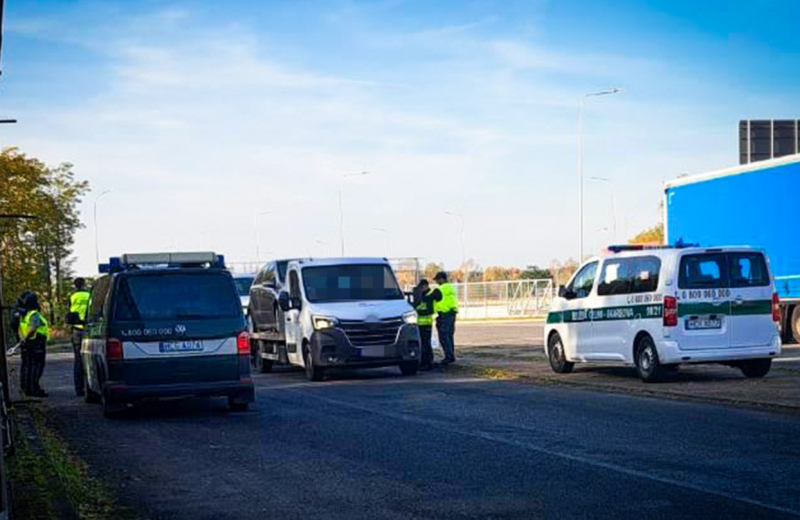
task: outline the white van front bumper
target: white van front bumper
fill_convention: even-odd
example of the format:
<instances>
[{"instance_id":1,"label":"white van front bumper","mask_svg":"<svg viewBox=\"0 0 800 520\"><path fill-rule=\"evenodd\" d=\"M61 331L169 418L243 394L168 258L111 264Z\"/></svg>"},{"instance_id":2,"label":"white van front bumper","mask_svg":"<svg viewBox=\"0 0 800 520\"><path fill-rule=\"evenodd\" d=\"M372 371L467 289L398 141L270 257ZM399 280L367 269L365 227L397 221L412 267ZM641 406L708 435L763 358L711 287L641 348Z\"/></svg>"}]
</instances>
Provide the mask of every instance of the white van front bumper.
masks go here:
<instances>
[{"instance_id":1,"label":"white van front bumper","mask_svg":"<svg viewBox=\"0 0 800 520\"><path fill-rule=\"evenodd\" d=\"M776 333L770 345L751 347L735 347L724 349L711 349L705 350L701 349L685 350L680 349L677 341L661 340L657 344L659 359L662 364L699 363L736 361L740 360L779 357L781 353L781 342L780 338Z\"/></svg>"}]
</instances>

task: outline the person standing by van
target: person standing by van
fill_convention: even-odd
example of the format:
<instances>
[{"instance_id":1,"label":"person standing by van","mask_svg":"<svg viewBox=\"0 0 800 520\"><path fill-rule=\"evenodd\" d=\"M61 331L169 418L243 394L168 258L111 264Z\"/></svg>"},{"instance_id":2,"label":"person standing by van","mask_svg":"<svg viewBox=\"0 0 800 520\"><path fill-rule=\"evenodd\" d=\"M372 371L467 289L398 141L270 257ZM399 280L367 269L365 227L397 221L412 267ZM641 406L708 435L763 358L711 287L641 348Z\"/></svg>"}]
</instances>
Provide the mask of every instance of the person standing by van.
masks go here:
<instances>
[{"instance_id":1,"label":"person standing by van","mask_svg":"<svg viewBox=\"0 0 800 520\"><path fill-rule=\"evenodd\" d=\"M432 369L433 365L432 334L435 312L434 307L433 292L430 288L429 282L423 278L415 289L413 305L417 313L417 324L420 332L421 342L421 361L419 369L424 371Z\"/></svg>"},{"instance_id":2,"label":"person standing by van","mask_svg":"<svg viewBox=\"0 0 800 520\"><path fill-rule=\"evenodd\" d=\"M74 283L75 291L70 297L70 301L69 322L72 326L72 332L71 337L74 355L74 367L73 371L75 392L77 396L84 396L84 384L85 380L80 352L82 340L84 333L87 312L90 294L85 287L85 280L79 277L75 279Z\"/></svg>"},{"instance_id":3,"label":"person standing by van","mask_svg":"<svg viewBox=\"0 0 800 520\"><path fill-rule=\"evenodd\" d=\"M25 303L26 315L20 320L19 333L22 344L21 348L23 366L27 365L27 370L23 370L23 391L27 396L42 397L47 397L47 393L42 389L39 382L44 369L46 354L46 343L50 334L49 325L41 312L36 294L32 292L27 296Z\"/></svg>"},{"instance_id":4,"label":"person standing by van","mask_svg":"<svg viewBox=\"0 0 800 520\"><path fill-rule=\"evenodd\" d=\"M446 272L440 272L435 275L435 280L439 287L433 291L434 309L437 315L436 320L437 331L439 340L445 355L442 365L447 365L455 362L455 345L454 340L456 316L458 312L458 302L454 287L448 281Z\"/></svg>"}]
</instances>

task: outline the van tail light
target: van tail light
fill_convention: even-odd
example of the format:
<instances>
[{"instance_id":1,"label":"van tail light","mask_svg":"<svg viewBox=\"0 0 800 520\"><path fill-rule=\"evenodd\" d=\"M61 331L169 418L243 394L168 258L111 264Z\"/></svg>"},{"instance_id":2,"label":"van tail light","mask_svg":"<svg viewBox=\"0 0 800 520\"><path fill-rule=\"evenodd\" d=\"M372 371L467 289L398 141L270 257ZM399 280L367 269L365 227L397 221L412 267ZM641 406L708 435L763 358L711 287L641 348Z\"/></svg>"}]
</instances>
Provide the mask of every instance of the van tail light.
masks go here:
<instances>
[{"instance_id":1,"label":"van tail light","mask_svg":"<svg viewBox=\"0 0 800 520\"><path fill-rule=\"evenodd\" d=\"M777 293L773 293L772 298L772 318L775 323L781 323L781 317L780 302L779 297Z\"/></svg>"},{"instance_id":2,"label":"van tail light","mask_svg":"<svg viewBox=\"0 0 800 520\"><path fill-rule=\"evenodd\" d=\"M237 353L240 355L245 355L249 356L251 353L250 340L250 336L248 332L242 332L237 338Z\"/></svg>"},{"instance_id":3,"label":"van tail light","mask_svg":"<svg viewBox=\"0 0 800 520\"><path fill-rule=\"evenodd\" d=\"M677 298L670 296L665 296L663 303L663 327L674 327L678 325L678 303Z\"/></svg>"},{"instance_id":4,"label":"van tail light","mask_svg":"<svg viewBox=\"0 0 800 520\"><path fill-rule=\"evenodd\" d=\"M108 338L106 342L106 360L119 360L123 359L123 347L122 343L119 339L113 338Z\"/></svg>"}]
</instances>

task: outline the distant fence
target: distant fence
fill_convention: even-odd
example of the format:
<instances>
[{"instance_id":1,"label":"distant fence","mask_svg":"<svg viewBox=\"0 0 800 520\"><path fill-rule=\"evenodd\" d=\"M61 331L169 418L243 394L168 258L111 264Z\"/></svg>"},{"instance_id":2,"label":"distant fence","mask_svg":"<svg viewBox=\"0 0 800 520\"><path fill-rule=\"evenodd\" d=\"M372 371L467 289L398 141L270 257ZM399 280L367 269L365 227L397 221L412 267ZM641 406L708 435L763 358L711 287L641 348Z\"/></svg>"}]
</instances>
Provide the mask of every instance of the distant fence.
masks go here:
<instances>
[{"instance_id":1,"label":"distant fence","mask_svg":"<svg viewBox=\"0 0 800 520\"><path fill-rule=\"evenodd\" d=\"M487 282L454 283L459 303L459 318L464 319L480 319L545 316L547 312L554 294L554 288L553 281L549 279L539 279L535 280L519 280Z\"/></svg>"}]
</instances>

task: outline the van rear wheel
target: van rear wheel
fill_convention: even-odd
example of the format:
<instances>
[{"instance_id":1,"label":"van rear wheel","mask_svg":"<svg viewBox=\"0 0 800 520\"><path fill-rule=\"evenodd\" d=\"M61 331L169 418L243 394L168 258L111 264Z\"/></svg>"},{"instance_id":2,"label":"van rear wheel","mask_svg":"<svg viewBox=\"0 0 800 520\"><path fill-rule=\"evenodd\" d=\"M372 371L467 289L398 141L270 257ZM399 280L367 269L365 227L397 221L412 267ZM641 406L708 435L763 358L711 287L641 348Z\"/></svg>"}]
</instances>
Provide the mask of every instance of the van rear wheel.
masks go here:
<instances>
[{"instance_id":1,"label":"van rear wheel","mask_svg":"<svg viewBox=\"0 0 800 520\"><path fill-rule=\"evenodd\" d=\"M562 374L569 373L574 369L574 363L567 361L562 340L559 334L555 333L548 339L548 356L551 368L556 373Z\"/></svg>"},{"instance_id":2,"label":"van rear wheel","mask_svg":"<svg viewBox=\"0 0 800 520\"><path fill-rule=\"evenodd\" d=\"M652 338L648 336L643 336L637 344L635 359L636 366L639 377L646 382L655 382L660 380L663 376L665 369L660 362L655 344Z\"/></svg>"},{"instance_id":3,"label":"van rear wheel","mask_svg":"<svg viewBox=\"0 0 800 520\"><path fill-rule=\"evenodd\" d=\"M231 411L239 412L248 410L250 404L246 401L240 400L233 396L228 396L228 405Z\"/></svg>"},{"instance_id":4,"label":"van rear wheel","mask_svg":"<svg viewBox=\"0 0 800 520\"><path fill-rule=\"evenodd\" d=\"M110 400L106 391L101 392L101 403L103 415L106 419L118 418L127 408L125 402L117 402Z\"/></svg>"},{"instance_id":5,"label":"van rear wheel","mask_svg":"<svg viewBox=\"0 0 800 520\"><path fill-rule=\"evenodd\" d=\"M767 375L771 368L772 360L771 358L767 358L763 359L759 359L744 361L740 363L739 367L743 374L748 378L762 378Z\"/></svg>"}]
</instances>

